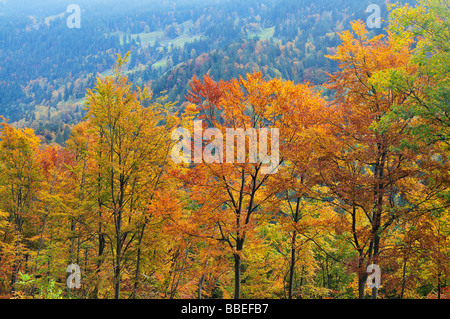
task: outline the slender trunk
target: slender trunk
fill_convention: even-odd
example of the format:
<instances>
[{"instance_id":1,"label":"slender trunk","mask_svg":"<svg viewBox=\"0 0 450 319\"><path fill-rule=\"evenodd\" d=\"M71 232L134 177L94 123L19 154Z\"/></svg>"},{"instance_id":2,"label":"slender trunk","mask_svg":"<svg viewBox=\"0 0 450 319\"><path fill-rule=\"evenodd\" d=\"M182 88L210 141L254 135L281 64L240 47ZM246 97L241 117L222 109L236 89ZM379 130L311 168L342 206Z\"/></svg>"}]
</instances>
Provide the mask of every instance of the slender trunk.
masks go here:
<instances>
[{"instance_id":1,"label":"slender trunk","mask_svg":"<svg viewBox=\"0 0 450 319\"><path fill-rule=\"evenodd\" d=\"M17 229L17 225L15 225L16 240L15 245L15 259L12 267L11 286L11 293L13 296L16 291L16 286L18 273L19 267L19 256L20 258L19 249L20 237L19 233Z\"/></svg>"},{"instance_id":2,"label":"slender trunk","mask_svg":"<svg viewBox=\"0 0 450 319\"><path fill-rule=\"evenodd\" d=\"M171 290L170 300L171 298L172 300L175 296L184 270L189 253L189 250L191 246L189 244L189 246L185 251L185 256L182 263L181 268L178 275L178 278L175 282L176 270L175 268L174 283L174 284ZM176 267L176 262L175 265Z\"/></svg>"},{"instance_id":3,"label":"slender trunk","mask_svg":"<svg viewBox=\"0 0 450 319\"><path fill-rule=\"evenodd\" d=\"M379 226L380 228L381 211L377 211L375 219L374 239L373 250L373 262L374 264L378 264L379 246L380 239L378 234ZM378 293L378 288L374 287L373 289L372 287L372 294L371 298L373 299L377 299Z\"/></svg>"},{"instance_id":4,"label":"slender trunk","mask_svg":"<svg viewBox=\"0 0 450 319\"><path fill-rule=\"evenodd\" d=\"M114 271L114 298L116 299L120 299L120 280L121 262L121 257L119 252L117 255L115 268Z\"/></svg>"},{"instance_id":5,"label":"slender trunk","mask_svg":"<svg viewBox=\"0 0 450 319\"><path fill-rule=\"evenodd\" d=\"M20 215L16 213L15 221L16 221L14 227L16 236L15 247L15 260L13 265L13 269L11 281L11 293L14 294L17 289L17 280L21 264L21 242L22 226L23 222L22 218L24 210L22 203L24 202L20 197L18 201L20 204Z\"/></svg>"},{"instance_id":6,"label":"slender trunk","mask_svg":"<svg viewBox=\"0 0 450 319\"><path fill-rule=\"evenodd\" d=\"M93 292L93 297L98 300L99 286L99 281L100 271L102 264L103 263L102 258L106 244L105 237L103 233L102 222L101 223L102 216L101 209L102 205L99 201L99 213L98 232L98 249L96 265L95 274L95 286Z\"/></svg>"},{"instance_id":7,"label":"slender trunk","mask_svg":"<svg viewBox=\"0 0 450 319\"><path fill-rule=\"evenodd\" d=\"M100 270L103 262L102 260L104 251L106 244L105 235L103 234L102 219L102 214L103 202L100 196L97 197L98 211L98 248L96 265L95 274L95 285L93 291L93 298L98 299L100 279ZM97 186L97 194L102 194L102 182L103 178L101 173L99 171L97 178L98 179ZM101 133L99 137L103 138L103 133ZM102 152L100 152L100 159L102 156ZM99 170L101 165L98 165ZM87 145L86 148L87 150Z\"/></svg>"},{"instance_id":8,"label":"slender trunk","mask_svg":"<svg viewBox=\"0 0 450 319\"><path fill-rule=\"evenodd\" d=\"M87 246L85 249L85 253L84 272L86 275L88 272L88 264L89 258L88 260L89 254L89 249ZM81 291L80 291L82 296L86 296L86 285L81 286L83 287Z\"/></svg>"},{"instance_id":9,"label":"slender trunk","mask_svg":"<svg viewBox=\"0 0 450 319\"><path fill-rule=\"evenodd\" d=\"M358 298L360 299L364 299L364 290L366 282L365 277L360 277L358 281L358 290L359 294Z\"/></svg>"},{"instance_id":10,"label":"slender trunk","mask_svg":"<svg viewBox=\"0 0 450 319\"><path fill-rule=\"evenodd\" d=\"M364 259L362 255L359 256L358 269L358 275L359 273L358 280L358 298L360 299L364 299L365 296L364 293L367 277L366 269L363 269L363 263Z\"/></svg>"},{"instance_id":11,"label":"slender trunk","mask_svg":"<svg viewBox=\"0 0 450 319\"><path fill-rule=\"evenodd\" d=\"M441 268L441 261L440 257L438 257L437 262L438 273L437 276L437 285L438 295L437 297L440 301L441 297L441 287L442 289L441 280L441 275L442 277ZM441 234L441 226L439 222L438 223L438 229L437 227L438 235L438 239L437 248L438 256L442 255L441 254L441 246L440 242Z\"/></svg>"},{"instance_id":12,"label":"slender trunk","mask_svg":"<svg viewBox=\"0 0 450 319\"><path fill-rule=\"evenodd\" d=\"M437 299L441 299L441 273L440 271L438 272L437 281L438 281L437 290L438 292Z\"/></svg>"},{"instance_id":13,"label":"slender trunk","mask_svg":"<svg viewBox=\"0 0 450 319\"><path fill-rule=\"evenodd\" d=\"M400 298L403 299L404 299L404 293L406 285L406 271L407 259L405 255L403 265L402 280L402 284Z\"/></svg>"},{"instance_id":14,"label":"slender trunk","mask_svg":"<svg viewBox=\"0 0 450 319\"><path fill-rule=\"evenodd\" d=\"M385 192L384 173L387 153L383 146L378 142L378 153L380 156L375 169L375 175L378 179L376 186L375 192L376 208L373 215L372 231L373 237L373 263L378 265L378 258L380 246L380 241L379 232L381 225L381 217L383 209L383 196ZM378 288L374 287L372 290L372 299L377 299L378 292Z\"/></svg>"},{"instance_id":15,"label":"slender trunk","mask_svg":"<svg viewBox=\"0 0 450 319\"><path fill-rule=\"evenodd\" d=\"M200 279L199 281L198 290L198 299L202 299L202 291L203 283L205 278L205 274L203 274Z\"/></svg>"},{"instance_id":16,"label":"slender trunk","mask_svg":"<svg viewBox=\"0 0 450 319\"><path fill-rule=\"evenodd\" d=\"M325 262L326 278L326 288L329 289L330 289L330 277L331 277L329 273L328 256L325 256Z\"/></svg>"},{"instance_id":17,"label":"slender trunk","mask_svg":"<svg viewBox=\"0 0 450 319\"><path fill-rule=\"evenodd\" d=\"M303 285L304 274L305 270L305 266L303 264L301 271L300 279L299 288L301 289ZM299 299L304 299L300 296L302 295L299 295Z\"/></svg>"},{"instance_id":18,"label":"slender trunk","mask_svg":"<svg viewBox=\"0 0 450 319\"><path fill-rule=\"evenodd\" d=\"M135 281L134 284L132 296L133 299L136 299L137 292L139 280L140 270L141 250L141 245L144 234L146 224L144 223L141 230L138 241L138 245L136 261Z\"/></svg>"},{"instance_id":19,"label":"slender trunk","mask_svg":"<svg viewBox=\"0 0 450 319\"><path fill-rule=\"evenodd\" d=\"M295 246L297 233L295 229L292 236L291 255L290 271L289 276L289 292L288 299L292 299L293 294L294 278L295 266L296 254L296 250Z\"/></svg>"},{"instance_id":20,"label":"slender trunk","mask_svg":"<svg viewBox=\"0 0 450 319\"><path fill-rule=\"evenodd\" d=\"M22 216L24 216L25 204L26 199L29 198L30 193L30 189L27 190L27 195L22 195L22 189L19 189L18 193L17 202L17 206L20 210L20 212L15 213L15 223L14 227L16 236L15 247L15 260L13 266L13 271L11 281L11 291L13 295L16 290L17 279L20 267L21 251L20 251L22 228L23 221Z\"/></svg>"},{"instance_id":21,"label":"slender trunk","mask_svg":"<svg viewBox=\"0 0 450 319\"><path fill-rule=\"evenodd\" d=\"M374 287L373 289L372 287L372 294L371 299L377 299L378 292L378 288Z\"/></svg>"},{"instance_id":22,"label":"slender trunk","mask_svg":"<svg viewBox=\"0 0 450 319\"><path fill-rule=\"evenodd\" d=\"M202 299L202 291L204 280L205 282L206 275L207 274L203 273L199 281L198 294L198 299ZM204 265L203 269L207 269L208 265L208 260L207 260ZM216 225L214 228L215 231L216 227Z\"/></svg>"},{"instance_id":23,"label":"slender trunk","mask_svg":"<svg viewBox=\"0 0 450 319\"><path fill-rule=\"evenodd\" d=\"M114 267L114 292L115 290L114 298L116 299L120 299L120 285L121 263L121 257L122 259L121 252L122 248L121 237L121 215L120 208L119 210L116 227L116 261Z\"/></svg>"},{"instance_id":24,"label":"slender trunk","mask_svg":"<svg viewBox=\"0 0 450 319\"><path fill-rule=\"evenodd\" d=\"M234 264L235 278L234 297L234 299L240 299L241 287L241 258L239 254L234 254L235 266Z\"/></svg>"},{"instance_id":25,"label":"slender trunk","mask_svg":"<svg viewBox=\"0 0 450 319\"><path fill-rule=\"evenodd\" d=\"M71 237L70 242L71 242L69 250L69 264L72 264L73 262L74 256L74 252L75 238L74 234L76 226L75 220L73 219L71 219L70 234Z\"/></svg>"},{"instance_id":26,"label":"slender trunk","mask_svg":"<svg viewBox=\"0 0 450 319\"><path fill-rule=\"evenodd\" d=\"M297 232L295 229L293 232L291 247L291 261L290 265L289 284L289 294L288 298L292 300L294 281L295 266L296 256L296 240ZM293 217L294 224L298 222L300 218L299 214L300 202L300 197L297 197L296 204L295 212L292 217Z\"/></svg>"}]
</instances>

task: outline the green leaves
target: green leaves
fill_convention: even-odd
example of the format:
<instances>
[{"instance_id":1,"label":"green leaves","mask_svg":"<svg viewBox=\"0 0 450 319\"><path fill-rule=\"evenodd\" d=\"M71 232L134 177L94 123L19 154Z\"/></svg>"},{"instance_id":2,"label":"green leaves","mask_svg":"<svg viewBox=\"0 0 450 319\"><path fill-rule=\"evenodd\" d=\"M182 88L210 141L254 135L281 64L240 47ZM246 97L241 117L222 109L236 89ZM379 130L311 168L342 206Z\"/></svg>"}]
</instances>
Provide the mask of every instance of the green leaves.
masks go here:
<instances>
[{"instance_id":1,"label":"green leaves","mask_svg":"<svg viewBox=\"0 0 450 319\"><path fill-rule=\"evenodd\" d=\"M402 6L395 6L391 16L389 30L393 39L400 44L406 41L414 41L415 46L411 60L411 66L415 68L414 74L405 74L398 70L395 75L390 77L391 84L399 90L409 93L408 100L412 101L412 107L408 115L412 118L417 117L424 120L424 123L419 123L411 130L412 134L427 141L440 140L449 136L450 120L449 116L450 80L449 74L450 68L450 23L449 19L450 11L448 4L441 0L420 0L418 6L414 7L408 5ZM432 129L425 127L428 125L433 127Z\"/></svg>"}]
</instances>

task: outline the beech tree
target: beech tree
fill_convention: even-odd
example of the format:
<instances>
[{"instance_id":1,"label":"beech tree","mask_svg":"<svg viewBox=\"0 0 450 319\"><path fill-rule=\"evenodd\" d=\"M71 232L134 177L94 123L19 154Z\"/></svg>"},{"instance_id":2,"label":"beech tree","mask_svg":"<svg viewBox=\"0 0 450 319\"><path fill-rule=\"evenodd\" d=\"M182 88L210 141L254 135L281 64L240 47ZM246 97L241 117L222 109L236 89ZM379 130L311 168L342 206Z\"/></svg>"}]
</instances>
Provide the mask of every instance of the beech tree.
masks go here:
<instances>
[{"instance_id":1,"label":"beech tree","mask_svg":"<svg viewBox=\"0 0 450 319\"><path fill-rule=\"evenodd\" d=\"M19 273L25 268L30 249L25 240L33 235L30 225L30 218L35 210L35 201L41 178L41 172L37 158L39 140L34 134L33 130L28 128L18 129L3 121L0 130L0 191L2 195L0 201L0 209L3 241L0 252L2 256L1 260L4 271L9 274L11 295L17 291L16 285Z\"/></svg>"},{"instance_id":2,"label":"beech tree","mask_svg":"<svg viewBox=\"0 0 450 319\"><path fill-rule=\"evenodd\" d=\"M405 73L414 72L414 66L410 64L410 43L399 44L393 38L382 35L370 38L362 22L352 22L353 33L345 30L341 35L342 43L330 58L339 62L340 71L330 77L329 88L336 91L336 103L332 108L329 121L335 137L328 141L327 149L333 150L325 160L328 169L323 171L323 178L338 210L343 212L341 230L345 229L349 231L353 245L358 254L357 266L359 298L363 298L365 282L367 277L366 266L371 263L381 263L380 255L385 244L383 240L391 227L419 204L411 194L425 189L418 179L420 172L417 162L420 158L420 154L426 154L427 150L425 146L419 152L403 147L402 143L409 138L405 131L411 120L399 118L393 118L388 125L381 119L395 107L409 108L408 93L397 90L381 80L382 72L401 67ZM372 288L372 299L377 297L377 288Z\"/></svg>"},{"instance_id":3,"label":"beech tree","mask_svg":"<svg viewBox=\"0 0 450 319\"><path fill-rule=\"evenodd\" d=\"M93 136L93 144L88 147L89 155L95 163L94 167L95 173L90 176L98 198L99 224L98 232L104 236L105 244L109 244L112 257L112 267L114 275L114 298L120 299L121 278L125 254L136 241L140 244L145 231L145 225L148 219L145 215L146 206L152 198L152 194L159 183L161 174L169 149L169 132L175 123L174 118L167 115L168 110L172 104L149 103L151 94L148 88L138 88L136 92L131 90L131 85L121 71L128 58L128 53L123 59L120 55L113 70L114 74L98 81L94 90L88 90L85 104L88 110L87 116L88 130ZM139 250L138 248L137 266L137 278L139 275Z\"/></svg>"},{"instance_id":4,"label":"beech tree","mask_svg":"<svg viewBox=\"0 0 450 319\"><path fill-rule=\"evenodd\" d=\"M187 97L192 104L187 109L204 122L209 133L213 132L214 140L209 134L210 144L202 143L201 153L212 156L213 160L204 160L191 168L185 181L191 187L191 195L200 207L195 216L197 225L206 225L209 230L214 229L214 234L207 235L229 246L234 260L234 298L241 298L241 282L242 262L245 258L244 246L256 234L257 226L275 217L276 206L279 201L275 195L280 191L280 187L266 188L268 180L277 178L278 172L283 166L284 157L273 157L283 143L289 139L291 128L283 124L283 113L302 105L307 108L309 104L317 103L317 99L309 85L295 85L291 82L284 82L279 79L267 81L263 79L261 73L253 73L244 78L235 79L228 82L215 82L206 75L203 83L194 78L191 84L192 89ZM275 130L271 131L271 140L267 139L272 156L270 160L261 158L261 151L268 151L269 147L263 150L262 145L263 134L259 130L259 136L250 133L265 127L277 129L279 134L274 135ZM237 137L238 143L236 145L234 135L227 135L239 131L246 134L244 138ZM256 160L256 146L258 146L260 158ZM225 135L228 142L223 141ZM242 146L247 147L242 152Z\"/></svg>"},{"instance_id":5,"label":"beech tree","mask_svg":"<svg viewBox=\"0 0 450 319\"><path fill-rule=\"evenodd\" d=\"M87 116L72 128L60 121L54 128L60 132L52 144L56 133L41 125L37 137L32 129L20 127L25 121L10 124L3 117L0 126L0 297L27 298L324 298L449 298L449 186L450 182L448 92L448 2L440 0L419 0L419 6L394 6L386 34L373 36L360 21L353 22L351 30L340 32L341 46L326 49L339 67L324 87L281 80L271 68L266 69L273 79L265 79L259 71L226 81L194 77L190 84L168 72L168 79L191 87L181 107L167 101L167 97L154 98L147 87L135 87L126 76L129 55L119 56L110 76L99 78L84 100ZM252 52L261 55L260 62L267 60L264 41L251 41L235 48L244 61L235 67L245 70ZM381 287L367 288L367 267L373 263L381 267ZM66 286L68 264L74 264L81 269L81 288ZM291 41L281 46L280 56L303 55ZM204 72L212 65L204 53L191 64ZM305 46L309 63L320 45L308 40ZM38 105L35 114L53 119L54 110ZM315 71L303 69L300 62L298 70L310 78ZM210 76L234 70L210 69Z\"/></svg>"}]
</instances>

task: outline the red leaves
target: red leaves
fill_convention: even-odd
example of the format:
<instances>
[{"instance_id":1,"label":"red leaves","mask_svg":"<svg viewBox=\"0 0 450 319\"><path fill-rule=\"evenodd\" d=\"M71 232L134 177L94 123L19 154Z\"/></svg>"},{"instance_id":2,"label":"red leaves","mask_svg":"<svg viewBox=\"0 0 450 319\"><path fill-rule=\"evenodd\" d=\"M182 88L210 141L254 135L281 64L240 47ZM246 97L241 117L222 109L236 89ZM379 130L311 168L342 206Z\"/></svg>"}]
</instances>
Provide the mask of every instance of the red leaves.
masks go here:
<instances>
[{"instance_id":1,"label":"red leaves","mask_svg":"<svg viewBox=\"0 0 450 319\"><path fill-rule=\"evenodd\" d=\"M190 102L196 105L196 109L200 114L199 119L204 118L206 112L210 111L214 107L219 107L219 101L223 93L223 81L216 82L208 75L204 75L202 83L195 75L190 84L192 91L188 91L188 95L184 97Z\"/></svg>"}]
</instances>

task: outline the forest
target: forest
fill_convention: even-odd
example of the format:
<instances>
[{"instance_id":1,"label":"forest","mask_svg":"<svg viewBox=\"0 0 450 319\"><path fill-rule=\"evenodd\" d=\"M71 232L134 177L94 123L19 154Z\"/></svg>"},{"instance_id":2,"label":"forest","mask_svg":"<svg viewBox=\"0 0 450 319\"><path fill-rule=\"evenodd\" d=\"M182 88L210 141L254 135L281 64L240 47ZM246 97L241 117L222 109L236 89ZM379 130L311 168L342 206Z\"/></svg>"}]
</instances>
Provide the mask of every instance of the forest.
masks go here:
<instances>
[{"instance_id":1,"label":"forest","mask_svg":"<svg viewBox=\"0 0 450 319\"><path fill-rule=\"evenodd\" d=\"M114 30L80 52L72 51L51 56L33 70L26 69L25 56L13 55L23 36L39 40L26 32L0 33L0 44L17 45L0 53L0 102L1 108L0 123L0 298L27 299L449 299L450 116L448 111L450 95L450 7L447 0L417 0L418 4L400 3L389 5L383 30L369 29L362 18L337 10L301 20L313 6L324 12L327 1L315 0L299 8L294 1L261 3L249 0L239 11L232 0L221 11L197 2L201 10L187 10L189 4L181 1L180 6L186 10L164 11L152 26L129 18L124 26L130 31ZM227 161L219 156L217 141L230 130L259 129L260 142L264 128L280 134L270 136L270 147L258 145L258 151L279 152L275 170L267 173L265 157L253 160L251 135L243 136L244 153L238 147L239 139L223 146ZM173 134L181 128L193 133L200 120L204 134L200 143ZM369 286L369 265L377 265L381 272L379 286ZM144 37L164 26L167 46ZM202 161L176 160L191 149L204 155ZM99 35L84 27L73 41L85 42L84 34ZM199 36L178 46L173 43L188 33ZM224 25L204 27L215 13ZM113 18L102 20L106 29L118 25ZM245 10L252 12L247 20L242 17ZM112 44L116 50L101 51ZM8 26L0 18L0 29Z\"/></svg>"},{"instance_id":2,"label":"forest","mask_svg":"<svg viewBox=\"0 0 450 319\"><path fill-rule=\"evenodd\" d=\"M268 78L279 77L297 82L310 81L318 85L326 82L325 72L335 71L337 65L323 56L338 45L339 39L336 32L350 28L350 21L358 19L365 20L370 14L364 11L370 3L379 3L383 19L387 16L386 4L381 0L372 1L336 0L331 8L328 1L266 0L248 0L243 2L238 0L192 1L176 0L175 4L170 1L131 1L125 4L115 0L78 1L83 9L81 28L71 29L66 26L67 13L64 4L71 1L61 1L48 7L25 0L17 0L6 3L17 8L0 8L0 113L18 126L33 128L38 136L47 142L64 143L68 137L67 132L84 117L83 102L86 89L93 87L97 76L109 75L117 54L131 53L126 72L134 86L150 85L155 99L166 94L170 100L183 104L189 87L188 81L195 75L200 77L208 73L217 81L221 79L228 80L255 70L260 71ZM383 30L375 28L369 31L377 35Z\"/></svg>"}]
</instances>

